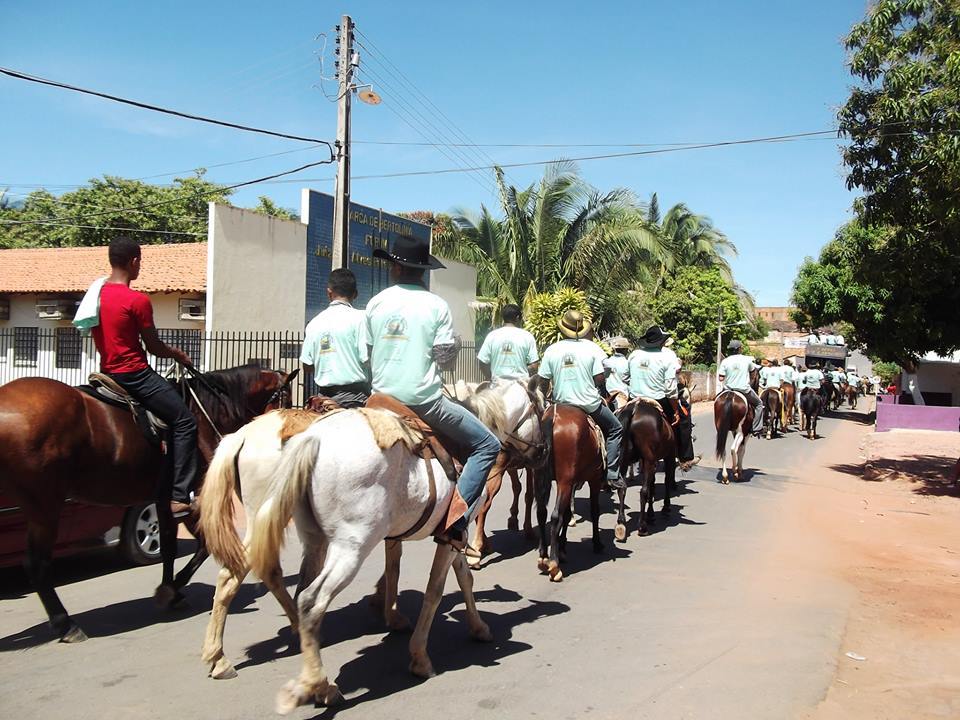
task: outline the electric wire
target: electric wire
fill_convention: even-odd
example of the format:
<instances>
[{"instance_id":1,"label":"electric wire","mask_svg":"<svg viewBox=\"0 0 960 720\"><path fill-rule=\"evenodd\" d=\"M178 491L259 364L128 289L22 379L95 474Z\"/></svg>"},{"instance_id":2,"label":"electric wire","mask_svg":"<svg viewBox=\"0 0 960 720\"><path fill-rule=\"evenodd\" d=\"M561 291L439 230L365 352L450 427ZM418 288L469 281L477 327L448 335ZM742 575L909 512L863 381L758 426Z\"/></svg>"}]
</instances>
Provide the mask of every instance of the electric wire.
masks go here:
<instances>
[{"instance_id":1,"label":"electric wire","mask_svg":"<svg viewBox=\"0 0 960 720\"><path fill-rule=\"evenodd\" d=\"M42 221L29 222L11 221L1 221L7 224L12 224L21 225L28 224L46 226L118 231L170 235L195 236L205 236L207 233L181 231L159 230L153 230L140 228L124 227L111 227L95 225L90 225L70 223L61 223Z\"/></svg>"}]
</instances>

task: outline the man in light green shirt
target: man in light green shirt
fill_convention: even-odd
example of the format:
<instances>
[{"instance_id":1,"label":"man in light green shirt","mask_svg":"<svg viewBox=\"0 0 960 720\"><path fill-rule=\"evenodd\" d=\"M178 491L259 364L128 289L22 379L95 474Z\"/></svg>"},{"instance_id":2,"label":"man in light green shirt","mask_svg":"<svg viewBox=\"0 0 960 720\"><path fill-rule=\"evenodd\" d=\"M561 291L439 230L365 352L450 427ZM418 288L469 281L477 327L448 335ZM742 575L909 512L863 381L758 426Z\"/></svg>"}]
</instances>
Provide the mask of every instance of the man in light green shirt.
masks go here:
<instances>
[{"instance_id":1,"label":"man in light green shirt","mask_svg":"<svg viewBox=\"0 0 960 720\"><path fill-rule=\"evenodd\" d=\"M365 317L363 311L354 309L351 303L357 297L356 278L350 269L335 269L329 274L327 293L331 304L307 325L300 359L307 373L312 375L319 394L330 398L347 408L363 406L369 396L369 384L366 367L368 357L364 329Z\"/></svg>"},{"instance_id":2,"label":"man in light green shirt","mask_svg":"<svg viewBox=\"0 0 960 720\"><path fill-rule=\"evenodd\" d=\"M536 370L539 357L534 336L521 327L521 310L516 304L507 304L502 309L503 326L488 333L477 355L481 369L485 376L495 381L499 379L526 381Z\"/></svg>"},{"instance_id":3,"label":"man in light green shirt","mask_svg":"<svg viewBox=\"0 0 960 720\"><path fill-rule=\"evenodd\" d=\"M449 544L459 550L467 550L466 533L468 521L482 494L484 485L501 449L501 442L476 416L443 395L440 368L453 365L459 349L459 339L455 337L449 307L443 299L429 292L424 285L424 271L444 267L429 251L429 242L417 238L399 235L390 253L380 248L373 250L374 257L390 261L390 278L394 284L371 299L366 308L365 336L370 352L372 392L387 394L404 403L434 430L456 443L467 454L451 506L462 513L448 513L449 527L438 527L435 532L436 541Z\"/></svg>"},{"instance_id":4,"label":"man in light green shirt","mask_svg":"<svg viewBox=\"0 0 960 720\"><path fill-rule=\"evenodd\" d=\"M728 350L731 354L722 361L718 369L718 377L725 390L733 390L742 393L754 409L753 434L758 435L763 431L763 423L762 402L750 383L750 373L760 368L751 357L741 354L743 344L738 340L731 340L728 345Z\"/></svg>"},{"instance_id":5,"label":"man in light green shirt","mask_svg":"<svg viewBox=\"0 0 960 720\"><path fill-rule=\"evenodd\" d=\"M607 341L614 354L605 359L603 363L606 373L606 388L610 394L621 393L629 399L629 365L627 357L631 347L626 337L617 336Z\"/></svg>"},{"instance_id":6,"label":"man in light green shirt","mask_svg":"<svg viewBox=\"0 0 960 720\"><path fill-rule=\"evenodd\" d=\"M544 353L538 371L542 389L546 392L548 383L552 383L553 402L578 407L593 418L601 430L606 441L607 481L612 489L625 489L626 485L620 474L620 458L623 429L613 412L602 401L607 394L603 364L606 354L589 337L592 331L592 323L578 311L568 310L558 322L559 329L564 338L550 346Z\"/></svg>"}]
</instances>

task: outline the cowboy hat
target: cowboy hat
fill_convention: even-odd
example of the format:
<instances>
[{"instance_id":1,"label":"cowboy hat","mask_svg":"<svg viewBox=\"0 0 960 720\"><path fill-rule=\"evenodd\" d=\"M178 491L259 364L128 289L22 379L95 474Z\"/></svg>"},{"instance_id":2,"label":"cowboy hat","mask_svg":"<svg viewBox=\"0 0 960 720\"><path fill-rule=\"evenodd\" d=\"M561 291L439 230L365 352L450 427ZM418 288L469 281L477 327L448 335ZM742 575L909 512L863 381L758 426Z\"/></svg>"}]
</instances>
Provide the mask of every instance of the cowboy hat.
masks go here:
<instances>
[{"instance_id":1,"label":"cowboy hat","mask_svg":"<svg viewBox=\"0 0 960 720\"><path fill-rule=\"evenodd\" d=\"M380 248L373 249L373 257L384 259L402 266L419 269L441 269L446 267L439 260L429 253L429 241L405 235L398 235L394 241L391 253Z\"/></svg>"},{"instance_id":2,"label":"cowboy hat","mask_svg":"<svg viewBox=\"0 0 960 720\"><path fill-rule=\"evenodd\" d=\"M575 310L567 310L564 314L558 321L558 327L562 335L570 339L579 339L587 336L592 331L592 322L579 311Z\"/></svg>"},{"instance_id":3,"label":"cowboy hat","mask_svg":"<svg viewBox=\"0 0 960 720\"><path fill-rule=\"evenodd\" d=\"M668 333L664 333L658 325L654 325L649 328L641 339L644 345L648 347L659 347L663 345L669 337Z\"/></svg>"},{"instance_id":4,"label":"cowboy hat","mask_svg":"<svg viewBox=\"0 0 960 720\"><path fill-rule=\"evenodd\" d=\"M622 349L626 350L630 348L630 344L629 340L625 337L621 336L614 336L616 337L609 338L607 342L610 347L615 350Z\"/></svg>"},{"instance_id":5,"label":"cowboy hat","mask_svg":"<svg viewBox=\"0 0 960 720\"><path fill-rule=\"evenodd\" d=\"M670 335L664 343L664 347L668 348L672 346L674 343L674 337Z\"/></svg>"}]
</instances>

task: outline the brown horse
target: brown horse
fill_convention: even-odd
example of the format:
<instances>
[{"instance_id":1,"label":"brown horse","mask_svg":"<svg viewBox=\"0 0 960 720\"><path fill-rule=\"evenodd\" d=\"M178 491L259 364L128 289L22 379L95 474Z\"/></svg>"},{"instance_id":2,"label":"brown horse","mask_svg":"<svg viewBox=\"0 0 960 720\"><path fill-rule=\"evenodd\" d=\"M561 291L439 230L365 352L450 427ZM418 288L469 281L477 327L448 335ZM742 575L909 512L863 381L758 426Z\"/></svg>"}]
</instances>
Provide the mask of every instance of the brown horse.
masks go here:
<instances>
[{"instance_id":1,"label":"brown horse","mask_svg":"<svg viewBox=\"0 0 960 720\"><path fill-rule=\"evenodd\" d=\"M801 408L800 427L801 432L806 432L808 439L813 440L817 438L817 421L822 408L821 399L819 393L813 388L804 388L801 393L800 404Z\"/></svg>"},{"instance_id":2,"label":"brown horse","mask_svg":"<svg viewBox=\"0 0 960 720\"><path fill-rule=\"evenodd\" d=\"M771 439L780 432L781 417L783 410L782 397L780 392L775 388L765 388L760 395L762 401L764 425L767 439Z\"/></svg>"},{"instance_id":3,"label":"brown horse","mask_svg":"<svg viewBox=\"0 0 960 720\"><path fill-rule=\"evenodd\" d=\"M567 527L572 515L571 504L575 490L584 483L589 482L594 552L599 553L604 549L599 534L599 494L604 481L605 471L601 446L586 413L579 408L566 405L551 405L544 414L542 427L552 455L552 463L549 459L544 468L535 472L534 479L540 535L538 569L549 574L551 581L560 582L564 576L558 564L565 560ZM557 497L548 527L547 520L547 505L554 479L557 486Z\"/></svg>"},{"instance_id":4,"label":"brown horse","mask_svg":"<svg viewBox=\"0 0 960 720\"><path fill-rule=\"evenodd\" d=\"M783 413L784 421L783 430L787 431L790 425L796 422L797 391L795 383L790 382L783 382L781 386L782 399L783 403Z\"/></svg>"},{"instance_id":5,"label":"brown horse","mask_svg":"<svg viewBox=\"0 0 960 720\"><path fill-rule=\"evenodd\" d=\"M858 385L848 384L844 386L849 409L856 409L858 400L859 390Z\"/></svg>"},{"instance_id":6,"label":"brown horse","mask_svg":"<svg viewBox=\"0 0 960 720\"><path fill-rule=\"evenodd\" d=\"M753 407L747 402L743 395L735 391L724 390L715 398L714 413L717 436L716 447L716 458L722 461L721 483L730 484L726 464L726 442L728 433L734 431L734 439L731 449L731 464L736 481L742 480L742 465L746 442L750 434L754 417Z\"/></svg>"},{"instance_id":7,"label":"brown horse","mask_svg":"<svg viewBox=\"0 0 960 720\"><path fill-rule=\"evenodd\" d=\"M27 522L26 572L48 615L49 621L63 642L85 641L86 635L71 619L55 591L50 571L52 549L57 537L60 514L66 497L93 504L124 506L157 501L164 578L155 595L158 603L169 606L182 599L179 591L208 555L203 545L174 579L173 564L176 553L176 526L169 508L169 491L158 496L161 479L170 468L159 450L147 441L128 410L110 406L66 384L46 378L21 378L0 387L0 485L21 506ZM246 366L225 371L206 373L197 380L178 381L197 420L201 478L222 433L233 432L259 414L280 404L289 405L289 383L294 375Z\"/></svg>"},{"instance_id":8,"label":"brown horse","mask_svg":"<svg viewBox=\"0 0 960 720\"><path fill-rule=\"evenodd\" d=\"M648 522L654 522L654 498L655 476L658 460L664 460L665 484L663 514L668 517L671 507L671 496L675 489L676 447L674 428L658 407L642 400L635 400L622 409L618 415L625 429L621 467L625 471L629 467L632 476L634 463L641 462L642 481L640 493L639 535L644 536L649 534ZM624 541L628 534L626 526L625 505L626 490L618 490L619 498L619 511L615 535L617 540Z\"/></svg>"}]
</instances>

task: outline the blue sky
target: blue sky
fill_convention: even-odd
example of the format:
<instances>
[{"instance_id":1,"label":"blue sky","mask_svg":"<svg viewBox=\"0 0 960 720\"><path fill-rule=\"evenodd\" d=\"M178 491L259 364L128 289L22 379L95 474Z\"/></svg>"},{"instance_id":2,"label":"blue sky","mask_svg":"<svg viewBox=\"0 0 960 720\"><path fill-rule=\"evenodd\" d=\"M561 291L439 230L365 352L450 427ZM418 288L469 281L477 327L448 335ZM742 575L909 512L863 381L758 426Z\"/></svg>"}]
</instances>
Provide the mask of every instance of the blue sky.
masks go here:
<instances>
[{"instance_id":1,"label":"blue sky","mask_svg":"<svg viewBox=\"0 0 960 720\"><path fill-rule=\"evenodd\" d=\"M631 3L282 2L272 6L250 2L59 2L3 4L0 10L0 65L193 113L332 140L336 129L336 106L323 95L336 93L334 83L321 83L320 56L332 76L333 32L343 12L351 13L361 34L361 69L385 98L378 108L355 103L353 173L358 176L483 164L537 161L616 152L632 148L466 148L441 153L433 147L369 145L359 141L458 141L461 134L474 143L674 143L719 141L830 129L851 83L841 39L866 10L866 0ZM741 251L733 266L738 280L763 304L785 304L798 263L818 250L849 217L850 201L836 137L578 163L583 176L597 188L628 187L642 197L658 191L662 208L679 201L712 218ZM5 78L0 78L0 187L26 193L29 183L69 187L105 173L131 177L154 176L290 150L298 152L208 170L209 179L236 183L324 158L324 150L302 149L304 144L202 125ZM489 176L464 173L353 181L353 200L390 211L472 209L495 203ZM309 180L257 186L237 192L234 203L251 206L262 193L287 207L298 207L301 186L332 192L332 169L321 167L302 173ZM521 186L536 180L542 167L508 170L508 179Z\"/></svg>"}]
</instances>

